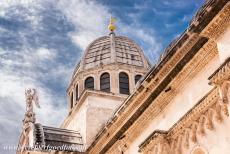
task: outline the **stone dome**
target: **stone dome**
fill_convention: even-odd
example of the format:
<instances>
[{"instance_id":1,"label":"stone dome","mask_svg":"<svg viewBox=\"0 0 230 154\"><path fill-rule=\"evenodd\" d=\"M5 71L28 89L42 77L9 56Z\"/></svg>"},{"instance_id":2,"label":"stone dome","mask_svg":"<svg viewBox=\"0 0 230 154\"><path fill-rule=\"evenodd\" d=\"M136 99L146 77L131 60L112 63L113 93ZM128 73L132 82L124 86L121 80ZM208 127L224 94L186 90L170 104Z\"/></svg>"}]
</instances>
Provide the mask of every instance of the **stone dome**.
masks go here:
<instances>
[{"instance_id":1,"label":"stone dome","mask_svg":"<svg viewBox=\"0 0 230 154\"><path fill-rule=\"evenodd\" d=\"M122 36L117 36L113 33L112 33L108 36L104 36L97 39L92 42L86 49L80 63L82 71L83 70L103 65L105 65L113 63L119 63L131 65L141 67L148 68L149 66L149 62L148 62L139 46L133 41L126 37Z\"/></svg>"},{"instance_id":2,"label":"stone dome","mask_svg":"<svg viewBox=\"0 0 230 154\"><path fill-rule=\"evenodd\" d=\"M124 36L116 36L114 32L111 32L108 36L104 36L97 39L92 42L86 49L80 61L74 70L70 84L67 90L67 92L70 102L70 107L71 109L78 100L84 93L85 91L89 91L100 92L104 95L110 94L114 97L121 98L125 98L133 92L137 83L146 73L149 69L150 65L148 61L145 57L141 49L135 42Z\"/></svg>"}]
</instances>

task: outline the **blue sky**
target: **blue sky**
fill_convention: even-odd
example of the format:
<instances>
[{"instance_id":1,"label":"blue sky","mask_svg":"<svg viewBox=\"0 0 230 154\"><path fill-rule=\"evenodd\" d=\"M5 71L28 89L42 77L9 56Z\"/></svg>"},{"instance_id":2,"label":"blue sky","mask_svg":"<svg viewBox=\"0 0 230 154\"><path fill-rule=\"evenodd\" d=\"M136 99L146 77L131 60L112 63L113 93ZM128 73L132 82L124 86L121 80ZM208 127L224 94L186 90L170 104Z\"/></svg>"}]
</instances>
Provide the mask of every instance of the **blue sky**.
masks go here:
<instances>
[{"instance_id":1,"label":"blue sky","mask_svg":"<svg viewBox=\"0 0 230 154\"><path fill-rule=\"evenodd\" d=\"M40 101L42 109L36 110L37 116L37 121L47 125L59 126L66 114L66 89L75 65L79 60L82 53L88 44L96 38L108 34L107 25L111 13L116 19L116 34L128 36L140 45L146 55L153 64L168 44L186 29L190 20L200 6L203 4L204 0L185 1L183 0L106 0L95 1L74 0L2 0L0 3L0 103L0 153L14 153L14 151L3 152L3 145L16 145L21 128L22 121L25 108L24 89L30 87L38 88Z\"/></svg>"}]
</instances>

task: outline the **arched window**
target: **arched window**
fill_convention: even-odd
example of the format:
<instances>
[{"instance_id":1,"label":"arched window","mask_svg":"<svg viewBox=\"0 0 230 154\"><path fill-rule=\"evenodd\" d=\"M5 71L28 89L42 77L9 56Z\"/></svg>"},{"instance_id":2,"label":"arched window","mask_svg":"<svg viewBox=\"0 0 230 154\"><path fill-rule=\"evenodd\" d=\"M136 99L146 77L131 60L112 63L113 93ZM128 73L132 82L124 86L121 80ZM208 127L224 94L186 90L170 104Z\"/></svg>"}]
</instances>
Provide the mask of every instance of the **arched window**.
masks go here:
<instances>
[{"instance_id":1,"label":"arched window","mask_svg":"<svg viewBox=\"0 0 230 154\"><path fill-rule=\"evenodd\" d=\"M73 92L71 92L70 101L70 108L74 107L73 106Z\"/></svg>"},{"instance_id":2,"label":"arched window","mask_svg":"<svg viewBox=\"0 0 230 154\"><path fill-rule=\"evenodd\" d=\"M142 76L140 75L136 75L135 78L135 84L139 81Z\"/></svg>"},{"instance_id":3,"label":"arched window","mask_svg":"<svg viewBox=\"0 0 230 154\"><path fill-rule=\"evenodd\" d=\"M76 85L75 96L76 98L74 99L78 100L78 85Z\"/></svg>"},{"instance_id":4,"label":"arched window","mask_svg":"<svg viewBox=\"0 0 230 154\"><path fill-rule=\"evenodd\" d=\"M100 77L100 89L101 91L110 92L110 77L109 73L103 73Z\"/></svg>"},{"instance_id":5,"label":"arched window","mask_svg":"<svg viewBox=\"0 0 230 154\"><path fill-rule=\"evenodd\" d=\"M123 72L122 71L119 75L119 89L121 94L129 94L129 78L127 74Z\"/></svg>"},{"instance_id":6,"label":"arched window","mask_svg":"<svg viewBox=\"0 0 230 154\"><path fill-rule=\"evenodd\" d=\"M94 78L92 77L88 77L85 81L85 89L94 89Z\"/></svg>"}]
</instances>

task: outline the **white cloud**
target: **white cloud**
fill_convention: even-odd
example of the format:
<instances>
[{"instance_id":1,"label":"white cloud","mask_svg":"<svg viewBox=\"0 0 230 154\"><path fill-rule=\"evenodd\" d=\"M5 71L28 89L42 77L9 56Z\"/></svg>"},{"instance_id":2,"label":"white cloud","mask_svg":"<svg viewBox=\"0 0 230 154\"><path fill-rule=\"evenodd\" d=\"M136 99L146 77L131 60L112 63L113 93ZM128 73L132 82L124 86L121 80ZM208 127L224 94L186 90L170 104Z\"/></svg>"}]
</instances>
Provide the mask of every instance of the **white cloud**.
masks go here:
<instances>
[{"instance_id":1,"label":"white cloud","mask_svg":"<svg viewBox=\"0 0 230 154\"><path fill-rule=\"evenodd\" d=\"M21 129L23 114L25 110L25 99L24 92L25 88L33 87L37 88L39 94L40 104L42 108L35 111L36 112L37 122L41 122L43 124L48 125L52 125L57 126L63 119L63 115L65 115L66 111L64 107L56 104L63 104L64 100L63 98L54 98L54 96L50 90L40 84L39 82L32 79L29 74L26 76L21 75L17 75L12 72L5 70L1 69L0 74L0 86L1 84L0 93L0 119L1 123L0 127L4 127L0 130L2 131L1 135L0 145L9 145L14 146L17 142L18 136ZM11 139L6 139L9 135ZM54 115L56 116L49 116ZM0 150L1 151L2 146Z\"/></svg>"},{"instance_id":2,"label":"white cloud","mask_svg":"<svg viewBox=\"0 0 230 154\"><path fill-rule=\"evenodd\" d=\"M69 21L75 25L77 31L69 33L69 35L72 39L72 41L76 44L83 50L95 39L98 37L103 36L108 34L107 26L109 21L110 14L110 10L104 6L92 1L72 0L67 1L60 1L57 5L60 10L66 15ZM134 37L139 40L143 42L145 50L143 49L146 55L150 56L150 60L153 62L158 57L159 53L162 48L161 42L157 42L154 33L154 29L143 29L138 20L138 14L131 14L129 15L132 20L133 24L129 25L123 23L117 18L116 23L120 29L117 29L117 33L121 33L127 36Z\"/></svg>"},{"instance_id":3,"label":"white cloud","mask_svg":"<svg viewBox=\"0 0 230 154\"><path fill-rule=\"evenodd\" d=\"M61 65L57 59L59 55L57 50L42 46L38 47L32 47L25 38L26 36L26 32L19 32L22 43L21 49L13 51L0 48L0 64L1 68L0 73L0 128L3 127L1 135L0 145L6 143L6 139L5 138L11 134L12 139L7 141L7 143L16 144L21 127L25 105L24 92L25 88L34 87L38 89L40 99L41 109L36 109L37 120L43 124L58 126L66 114L66 98L56 95L54 90L49 88L40 81L41 78L47 80L47 81L51 79L58 80L60 85L67 85L67 83L70 79L73 69L67 64ZM75 44L83 50L92 41L98 37L108 34L107 26L110 14L110 10L104 6L93 1L74 0L62 1L53 1L53 5L55 6L67 17L68 21L74 25L76 29L74 32L69 33L69 36ZM127 25L121 22L117 19L120 29L117 29L117 33L121 33L124 35L135 37L142 41L149 50L146 51L147 55L153 58L155 58L161 47L160 43L156 41L153 31L148 29L141 29L141 25L138 25L138 21L134 21L134 25ZM33 8L45 3L45 1L25 0L13 0L9 1L0 1L0 16L4 16L10 7L19 5L28 8L31 13L24 16L28 21L32 22L33 30L37 28L42 28L40 24L40 16ZM36 69L39 67L42 68L47 72L42 72ZM0 28L0 33L5 30ZM13 129L7 130L7 126ZM19 9L17 13L21 14ZM131 18L135 20L135 16Z\"/></svg>"},{"instance_id":4,"label":"white cloud","mask_svg":"<svg viewBox=\"0 0 230 154\"><path fill-rule=\"evenodd\" d=\"M69 21L75 25L76 29L76 31L69 34L75 44L76 44L83 49L85 49L89 43L98 37L104 35L108 33L106 27L108 23L110 14L108 9L104 6L100 5L93 1L74 0L70 0L68 1L59 1L59 3L57 3L57 7L63 12Z\"/></svg>"},{"instance_id":5,"label":"white cloud","mask_svg":"<svg viewBox=\"0 0 230 154\"><path fill-rule=\"evenodd\" d=\"M33 6L36 1L34 0L1 0L0 3L0 16L5 16L5 14L8 8L9 9L11 7L17 6L21 6L29 8L29 6L30 8L32 4Z\"/></svg>"},{"instance_id":6,"label":"white cloud","mask_svg":"<svg viewBox=\"0 0 230 154\"><path fill-rule=\"evenodd\" d=\"M42 46L37 48L32 46L28 41L27 34L32 31L19 31L16 39L20 39L22 44L17 44L17 49L5 48L3 43L0 49L0 122L0 153L15 153L15 151L2 151L3 145L13 146L17 145L19 135L21 131L22 121L25 110L25 99L24 92L25 88L34 88L38 89L41 109L35 109L37 120L37 122L44 124L58 127L63 120L67 112L66 105L66 100L63 96L59 96L49 87L42 83L41 78L51 80L51 78L59 80L61 85L67 84L66 76L71 75L68 66L62 66L62 70L54 71L55 67L61 67L57 60L56 61L58 51L54 49L50 49ZM21 15L20 9L15 9L13 13L20 16L17 16L26 20L24 21L31 23L31 30L36 30L39 26L43 26L39 23L40 17L33 8L36 7L36 3L32 1L0 1L0 15L4 16L6 12L9 12L12 7L22 6L28 8L29 13L27 12L22 12L26 14ZM14 33L7 29L0 27L0 33L7 34ZM41 68L48 72L41 72L40 68Z\"/></svg>"},{"instance_id":7,"label":"white cloud","mask_svg":"<svg viewBox=\"0 0 230 154\"><path fill-rule=\"evenodd\" d=\"M42 60L51 60L55 58L56 57L56 53L53 51L43 47L39 47L41 48L37 49L36 54L37 57Z\"/></svg>"}]
</instances>

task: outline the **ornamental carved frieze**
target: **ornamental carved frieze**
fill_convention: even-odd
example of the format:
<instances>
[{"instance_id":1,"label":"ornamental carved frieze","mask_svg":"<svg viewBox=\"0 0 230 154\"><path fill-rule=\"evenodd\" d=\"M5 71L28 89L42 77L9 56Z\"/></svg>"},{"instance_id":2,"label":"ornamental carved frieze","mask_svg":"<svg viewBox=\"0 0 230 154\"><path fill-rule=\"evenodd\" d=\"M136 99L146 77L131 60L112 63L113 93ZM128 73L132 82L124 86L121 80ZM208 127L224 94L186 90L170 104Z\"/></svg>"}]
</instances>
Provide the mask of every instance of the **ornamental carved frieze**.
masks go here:
<instances>
[{"instance_id":1,"label":"ornamental carved frieze","mask_svg":"<svg viewBox=\"0 0 230 154\"><path fill-rule=\"evenodd\" d=\"M209 84L214 86L218 88L220 96L220 100L223 104L227 104L229 102L228 97L229 90L230 84L230 58L228 58L221 66L218 70L213 73L210 78L209 77L210 82Z\"/></svg>"},{"instance_id":2,"label":"ornamental carved frieze","mask_svg":"<svg viewBox=\"0 0 230 154\"><path fill-rule=\"evenodd\" d=\"M127 133L127 137L128 136L133 140L139 136L148 126L149 123L151 123L152 119L157 116L157 114L161 113L162 109L169 103L177 93L175 89L172 87L177 87L177 89L181 89L179 88L184 85L183 83L187 81L185 77L194 76L212 59L217 55L217 47L215 43L216 42L210 41L204 45L200 50L199 52L184 68L172 82L170 85L172 88L169 93L161 93L156 99L153 104L148 107L148 108L142 115L138 120L138 121L134 123Z\"/></svg>"},{"instance_id":3,"label":"ornamental carved frieze","mask_svg":"<svg viewBox=\"0 0 230 154\"><path fill-rule=\"evenodd\" d=\"M208 25L201 33L201 35L209 38L215 40L217 39L226 31L230 24L230 2L228 2L224 7L217 15Z\"/></svg>"},{"instance_id":4,"label":"ornamental carved frieze","mask_svg":"<svg viewBox=\"0 0 230 154\"><path fill-rule=\"evenodd\" d=\"M162 131L158 130L156 130L156 132L155 130L151 136L148 141L150 141L143 144L148 144L152 141L151 145L147 147L147 152L145 153L153 154L151 153L158 154L170 154L170 147L171 149L169 142L167 138L167 132ZM143 152L143 149L140 149L139 152ZM146 149L145 150L146 152Z\"/></svg>"},{"instance_id":5,"label":"ornamental carved frieze","mask_svg":"<svg viewBox=\"0 0 230 154\"><path fill-rule=\"evenodd\" d=\"M215 129L215 125L223 122L224 118L229 116L228 106L219 100L220 96L217 88L215 88L207 95L179 121L169 130L161 136L159 134L155 135L155 134L148 138L140 147L140 152L143 152L145 154L151 153L156 154L162 154L159 149L168 149L163 153L167 153L181 154L184 149L189 149L190 145L198 143L198 137L206 137L207 130L211 131ZM164 142L158 142L161 137L164 136ZM162 143L161 148L159 148L159 143ZM171 148L165 148L169 146Z\"/></svg>"},{"instance_id":6,"label":"ornamental carved frieze","mask_svg":"<svg viewBox=\"0 0 230 154\"><path fill-rule=\"evenodd\" d=\"M205 96L186 114L170 129L167 132L165 136L169 144L170 148L169 152L176 154L181 154L184 149L188 149L192 144L196 144L199 142L198 139L206 136L207 130L211 131L215 130L215 126L223 122L226 117L229 117L228 105L230 100L228 100L229 96L230 82L229 77L230 79L230 59L229 59L224 63L209 77L210 85L214 86L212 90ZM140 147L140 151L147 154L150 151L155 154L156 152L152 152L155 148L156 143L157 139L153 136L148 138Z\"/></svg>"}]
</instances>

